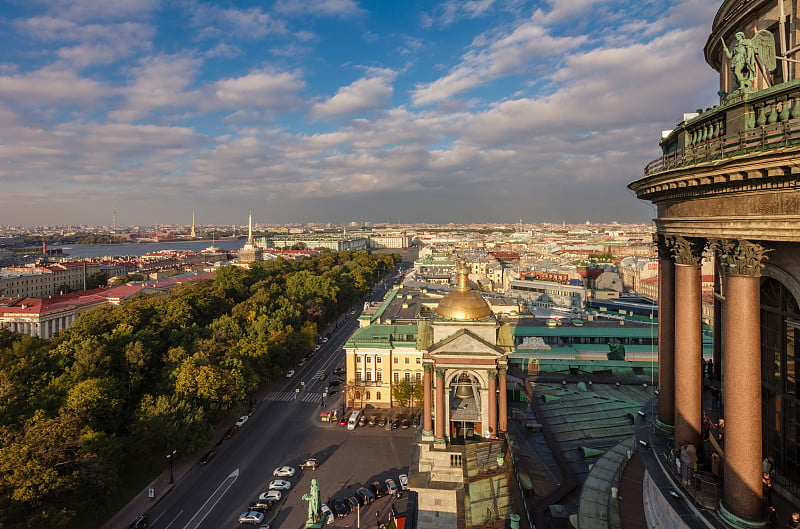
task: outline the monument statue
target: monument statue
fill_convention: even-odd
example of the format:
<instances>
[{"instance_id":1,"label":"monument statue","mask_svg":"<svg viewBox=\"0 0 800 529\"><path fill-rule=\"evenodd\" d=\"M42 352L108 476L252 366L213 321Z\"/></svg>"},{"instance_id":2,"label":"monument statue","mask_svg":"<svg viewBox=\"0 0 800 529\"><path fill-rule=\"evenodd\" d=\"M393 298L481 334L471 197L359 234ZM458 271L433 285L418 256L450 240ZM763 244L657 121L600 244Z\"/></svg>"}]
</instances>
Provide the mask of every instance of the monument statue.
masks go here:
<instances>
[{"instance_id":1,"label":"monument statue","mask_svg":"<svg viewBox=\"0 0 800 529\"><path fill-rule=\"evenodd\" d=\"M776 66L776 57L774 37L770 31L761 29L757 32L752 39L747 39L742 31L735 33L736 43L730 51L721 37L724 53L729 60L730 67L736 78L740 90L744 92L754 92L753 84L759 63L766 78L766 72L772 72Z\"/></svg>"},{"instance_id":2,"label":"monument statue","mask_svg":"<svg viewBox=\"0 0 800 529\"><path fill-rule=\"evenodd\" d=\"M319 523L321 517L320 512L320 489L316 479L312 479L309 493L302 496L302 500L308 501L308 518L305 525L308 527Z\"/></svg>"}]
</instances>

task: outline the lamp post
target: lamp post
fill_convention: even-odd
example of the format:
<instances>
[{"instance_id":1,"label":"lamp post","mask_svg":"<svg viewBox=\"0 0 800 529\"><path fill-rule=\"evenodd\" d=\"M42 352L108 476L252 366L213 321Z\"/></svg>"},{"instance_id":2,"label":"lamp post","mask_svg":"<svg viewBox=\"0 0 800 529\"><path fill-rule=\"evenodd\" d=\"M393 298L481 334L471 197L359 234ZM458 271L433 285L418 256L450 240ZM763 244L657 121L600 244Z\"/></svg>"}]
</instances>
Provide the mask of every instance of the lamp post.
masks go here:
<instances>
[{"instance_id":1,"label":"lamp post","mask_svg":"<svg viewBox=\"0 0 800 529\"><path fill-rule=\"evenodd\" d=\"M173 460L175 455L177 451L175 448L171 453L167 454L166 457L168 460L170 467L170 473L169 484L173 484L174 482L173 465Z\"/></svg>"}]
</instances>

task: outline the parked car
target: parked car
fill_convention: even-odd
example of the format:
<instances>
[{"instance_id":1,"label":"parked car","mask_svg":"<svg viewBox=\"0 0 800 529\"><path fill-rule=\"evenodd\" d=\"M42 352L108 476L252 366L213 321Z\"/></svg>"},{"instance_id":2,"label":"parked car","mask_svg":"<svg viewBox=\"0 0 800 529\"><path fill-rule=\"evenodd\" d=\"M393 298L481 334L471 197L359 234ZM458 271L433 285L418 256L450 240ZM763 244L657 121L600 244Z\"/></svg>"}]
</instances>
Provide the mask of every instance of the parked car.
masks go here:
<instances>
[{"instance_id":1,"label":"parked car","mask_svg":"<svg viewBox=\"0 0 800 529\"><path fill-rule=\"evenodd\" d=\"M309 470L315 470L319 465L319 461L315 458L310 458L305 461L299 465L300 469Z\"/></svg>"},{"instance_id":2,"label":"parked car","mask_svg":"<svg viewBox=\"0 0 800 529\"><path fill-rule=\"evenodd\" d=\"M279 490L269 490L260 494L258 499L261 501L268 501L277 502L281 500L282 496L282 492Z\"/></svg>"},{"instance_id":3,"label":"parked car","mask_svg":"<svg viewBox=\"0 0 800 529\"><path fill-rule=\"evenodd\" d=\"M400 428L404 429L408 429L410 426L410 420L406 418L405 418L403 419L402 419L400 424Z\"/></svg>"},{"instance_id":4,"label":"parked car","mask_svg":"<svg viewBox=\"0 0 800 529\"><path fill-rule=\"evenodd\" d=\"M334 374L339 375L343 375L345 372L344 368L340 367L338 367L334 370Z\"/></svg>"},{"instance_id":5,"label":"parked car","mask_svg":"<svg viewBox=\"0 0 800 529\"><path fill-rule=\"evenodd\" d=\"M358 425L359 427L363 427L366 426L367 422L367 418L365 415L361 415L360 419L359 417Z\"/></svg>"},{"instance_id":6,"label":"parked car","mask_svg":"<svg viewBox=\"0 0 800 529\"><path fill-rule=\"evenodd\" d=\"M357 489L356 494L360 500L362 505L367 505L371 503L376 499L375 495L372 491L365 487L360 487L362 488Z\"/></svg>"},{"instance_id":7,"label":"parked car","mask_svg":"<svg viewBox=\"0 0 800 529\"><path fill-rule=\"evenodd\" d=\"M345 516L349 514L350 510L343 500L337 498L332 500L331 507L337 518Z\"/></svg>"},{"instance_id":8,"label":"parked car","mask_svg":"<svg viewBox=\"0 0 800 529\"><path fill-rule=\"evenodd\" d=\"M408 489L408 475L406 474L401 474L398 476L399 486L401 491L407 491Z\"/></svg>"},{"instance_id":9,"label":"parked car","mask_svg":"<svg viewBox=\"0 0 800 529\"><path fill-rule=\"evenodd\" d=\"M345 499L345 504L349 507L351 511L359 508L361 504L359 500L356 496L350 496Z\"/></svg>"},{"instance_id":10,"label":"parked car","mask_svg":"<svg viewBox=\"0 0 800 529\"><path fill-rule=\"evenodd\" d=\"M268 486L269 490L286 491L290 490L292 486L291 482L284 480L277 479L270 481Z\"/></svg>"},{"instance_id":11,"label":"parked car","mask_svg":"<svg viewBox=\"0 0 800 529\"><path fill-rule=\"evenodd\" d=\"M344 416L342 416L339 421L338 424L340 426L346 426L348 418Z\"/></svg>"},{"instance_id":12,"label":"parked car","mask_svg":"<svg viewBox=\"0 0 800 529\"><path fill-rule=\"evenodd\" d=\"M231 438L238 430L238 426L233 425L235 426L231 426L224 434L222 438L226 440Z\"/></svg>"},{"instance_id":13,"label":"parked car","mask_svg":"<svg viewBox=\"0 0 800 529\"><path fill-rule=\"evenodd\" d=\"M149 519L147 515L140 515L135 518L133 522L128 529L144 529L148 527L149 523Z\"/></svg>"},{"instance_id":14,"label":"parked car","mask_svg":"<svg viewBox=\"0 0 800 529\"><path fill-rule=\"evenodd\" d=\"M396 419L391 422L391 430L393 430L397 429L400 425L400 421L397 419Z\"/></svg>"},{"instance_id":15,"label":"parked car","mask_svg":"<svg viewBox=\"0 0 800 529\"><path fill-rule=\"evenodd\" d=\"M294 370L288 370L286 374L286 378L290 378L294 376L295 372Z\"/></svg>"},{"instance_id":16,"label":"parked car","mask_svg":"<svg viewBox=\"0 0 800 529\"><path fill-rule=\"evenodd\" d=\"M331 387L339 386L341 383L341 381L337 379L332 379L328 382L328 386Z\"/></svg>"},{"instance_id":17,"label":"parked car","mask_svg":"<svg viewBox=\"0 0 800 529\"><path fill-rule=\"evenodd\" d=\"M270 523L264 523L260 525L259 524L259 529L271 529L271 527Z\"/></svg>"},{"instance_id":18,"label":"parked car","mask_svg":"<svg viewBox=\"0 0 800 529\"><path fill-rule=\"evenodd\" d=\"M377 421L376 420L376 425L379 427L385 427L387 423L387 419L384 417L379 417Z\"/></svg>"},{"instance_id":19,"label":"parked car","mask_svg":"<svg viewBox=\"0 0 800 529\"><path fill-rule=\"evenodd\" d=\"M387 493L386 489L384 484L379 481L374 481L369 484L370 489L374 492L376 498L380 498L386 495Z\"/></svg>"},{"instance_id":20,"label":"parked car","mask_svg":"<svg viewBox=\"0 0 800 529\"><path fill-rule=\"evenodd\" d=\"M207 452L206 452L201 458L199 462L200 465L205 465L216 456L217 452L216 450L211 450Z\"/></svg>"},{"instance_id":21,"label":"parked car","mask_svg":"<svg viewBox=\"0 0 800 529\"><path fill-rule=\"evenodd\" d=\"M242 524L253 524L251 525L259 524L264 520L264 514L258 511L248 511L243 513L239 517L239 523Z\"/></svg>"},{"instance_id":22,"label":"parked car","mask_svg":"<svg viewBox=\"0 0 800 529\"><path fill-rule=\"evenodd\" d=\"M250 511L256 510L265 513L269 512L272 508L279 500L264 498L263 499L259 497L249 508Z\"/></svg>"},{"instance_id":23,"label":"parked car","mask_svg":"<svg viewBox=\"0 0 800 529\"><path fill-rule=\"evenodd\" d=\"M398 489L395 483L390 477L385 480L386 488L391 495L396 495L398 491Z\"/></svg>"},{"instance_id":24,"label":"parked car","mask_svg":"<svg viewBox=\"0 0 800 529\"><path fill-rule=\"evenodd\" d=\"M416 414L414 418L412 423L415 428L419 427L420 425L420 414Z\"/></svg>"},{"instance_id":25,"label":"parked car","mask_svg":"<svg viewBox=\"0 0 800 529\"><path fill-rule=\"evenodd\" d=\"M378 416L376 415L372 415L369 417L368 424L370 426L375 426L377 422L378 418Z\"/></svg>"},{"instance_id":26,"label":"parked car","mask_svg":"<svg viewBox=\"0 0 800 529\"><path fill-rule=\"evenodd\" d=\"M335 520L335 516L330 507L326 504L322 504L320 509L324 523L328 525L333 524Z\"/></svg>"},{"instance_id":27,"label":"parked car","mask_svg":"<svg viewBox=\"0 0 800 529\"><path fill-rule=\"evenodd\" d=\"M272 476L279 477L293 477L296 472L295 468L288 466L282 466L275 469Z\"/></svg>"},{"instance_id":28,"label":"parked car","mask_svg":"<svg viewBox=\"0 0 800 529\"><path fill-rule=\"evenodd\" d=\"M247 415L243 415L236 421L235 425L239 428L240 428L246 423L249 418L249 416Z\"/></svg>"}]
</instances>

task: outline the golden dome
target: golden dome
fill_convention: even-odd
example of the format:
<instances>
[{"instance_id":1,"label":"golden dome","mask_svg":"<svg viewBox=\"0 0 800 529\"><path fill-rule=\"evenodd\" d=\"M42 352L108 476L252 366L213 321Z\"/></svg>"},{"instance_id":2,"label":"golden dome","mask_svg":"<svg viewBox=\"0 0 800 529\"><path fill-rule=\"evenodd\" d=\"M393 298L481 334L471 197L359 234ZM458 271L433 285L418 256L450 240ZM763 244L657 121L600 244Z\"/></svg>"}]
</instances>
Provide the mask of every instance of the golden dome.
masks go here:
<instances>
[{"instance_id":1,"label":"golden dome","mask_svg":"<svg viewBox=\"0 0 800 529\"><path fill-rule=\"evenodd\" d=\"M436 310L437 315L445 318L457 320L477 320L485 318L492 315L492 311L488 303L482 298L478 292L471 290L468 279L468 274L466 266L460 266L458 272L458 285L456 289L448 294L440 301Z\"/></svg>"}]
</instances>

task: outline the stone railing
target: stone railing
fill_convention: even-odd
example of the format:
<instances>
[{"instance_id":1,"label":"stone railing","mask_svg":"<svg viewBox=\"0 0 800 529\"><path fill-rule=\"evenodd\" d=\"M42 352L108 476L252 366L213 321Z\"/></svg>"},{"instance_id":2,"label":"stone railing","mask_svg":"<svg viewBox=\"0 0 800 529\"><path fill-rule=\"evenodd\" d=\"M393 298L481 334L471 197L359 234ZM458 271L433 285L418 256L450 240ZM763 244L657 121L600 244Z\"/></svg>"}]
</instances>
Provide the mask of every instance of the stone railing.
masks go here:
<instances>
[{"instance_id":1,"label":"stone railing","mask_svg":"<svg viewBox=\"0 0 800 529\"><path fill-rule=\"evenodd\" d=\"M800 87L793 85L785 90L769 89L746 101L702 114L684 125L684 146L648 163L644 171L644 176L707 162L724 160L740 155L800 145ZM733 113L739 115L741 132L725 133L730 125Z\"/></svg>"}]
</instances>

